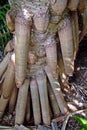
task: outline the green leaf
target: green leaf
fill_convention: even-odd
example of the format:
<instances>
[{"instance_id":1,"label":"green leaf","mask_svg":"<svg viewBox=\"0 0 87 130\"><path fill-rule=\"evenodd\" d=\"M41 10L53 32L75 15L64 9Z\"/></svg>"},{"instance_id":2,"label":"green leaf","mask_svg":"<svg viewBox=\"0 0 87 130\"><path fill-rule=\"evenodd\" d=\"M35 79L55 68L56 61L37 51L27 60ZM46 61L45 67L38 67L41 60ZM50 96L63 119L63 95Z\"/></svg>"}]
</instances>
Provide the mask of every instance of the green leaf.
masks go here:
<instances>
[{"instance_id":1,"label":"green leaf","mask_svg":"<svg viewBox=\"0 0 87 130\"><path fill-rule=\"evenodd\" d=\"M87 130L87 127L82 127L81 130Z\"/></svg>"},{"instance_id":2,"label":"green leaf","mask_svg":"<svg viewBox=\"0 0 87 130\"><path fill-rule=\"evenodd\" d=\"M9 4L6 4L0 8L0 24L1 22L0 27L0 39L1 49L4 53L4 48L5 46L11 38L11 35L9 30L7 26L6 19L6 14L7 12L10 8Z\"/></svg>"},{"instance_id":3,"label":"green leaf","mask_svg":"<svg viewBox=\"0 0 87 130\"><path fill-rule=\"evenodd\" d=\"M80 116L74 116L77 121L81 124L83 125L87 125L87 119L79 117Z\"/></svg>"},{"instance_id":4,"label":"green leaf","mask_svg":"<svg viewBox=\"0 0 87 130\"><path fill-rule=\"evenodd\" d=\"M80 130L86 130L84 127Z\"/></svg>"}]
</instances>

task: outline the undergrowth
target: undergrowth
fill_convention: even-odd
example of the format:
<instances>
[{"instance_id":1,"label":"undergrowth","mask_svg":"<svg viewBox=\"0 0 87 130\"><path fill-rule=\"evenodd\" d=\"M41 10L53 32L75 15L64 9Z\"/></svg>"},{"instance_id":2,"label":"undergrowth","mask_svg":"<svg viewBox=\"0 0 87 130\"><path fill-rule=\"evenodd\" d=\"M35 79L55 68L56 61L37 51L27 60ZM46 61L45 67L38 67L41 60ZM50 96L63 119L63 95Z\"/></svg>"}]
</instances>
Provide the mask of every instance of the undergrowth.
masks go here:
<instances>
[{"instance_id":1,"label":"undergrowth","mask_svg":"<svg viewBox=\"0 0 87 130\"><path fill-rule=\"evenodd\" d=\"M9 4L5 4L4 6L0 7L0 49L4 54L4 50L5 46L10 39L11 39L11 35L9 30L7 26L6 19L6 13L10 8Z\"/></svg>"}]
</instances>

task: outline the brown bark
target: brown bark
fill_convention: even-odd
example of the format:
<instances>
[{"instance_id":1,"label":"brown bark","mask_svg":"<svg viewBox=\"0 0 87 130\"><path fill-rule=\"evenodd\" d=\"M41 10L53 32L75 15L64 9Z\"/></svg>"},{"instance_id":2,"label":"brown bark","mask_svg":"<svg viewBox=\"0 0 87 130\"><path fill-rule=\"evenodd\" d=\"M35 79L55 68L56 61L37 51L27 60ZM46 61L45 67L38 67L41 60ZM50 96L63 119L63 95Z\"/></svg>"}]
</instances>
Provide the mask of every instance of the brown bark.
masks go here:
<instances>
[{"instance_id":1,"label":"brown bark","mask_svg":"<svg viewBox=\"0 0 87 130\"><path fill-rule=\"evenodd\" d=\"M23 124L26 110L27 99L28 93L29 83L29 79L26 79L24 83L19 89L17 101L16 111L15 124L20 124L18 125Z\"/></svg>"}]
</instances>

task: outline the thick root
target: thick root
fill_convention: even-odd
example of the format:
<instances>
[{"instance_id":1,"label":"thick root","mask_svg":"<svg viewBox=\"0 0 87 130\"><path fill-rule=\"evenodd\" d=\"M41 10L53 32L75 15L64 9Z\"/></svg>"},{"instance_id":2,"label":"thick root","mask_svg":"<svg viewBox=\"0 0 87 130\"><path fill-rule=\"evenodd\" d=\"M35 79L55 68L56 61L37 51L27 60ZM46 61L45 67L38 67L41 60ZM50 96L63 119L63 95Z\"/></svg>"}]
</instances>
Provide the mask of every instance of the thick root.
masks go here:
<instances>
[{"instance_id":1,"label":"thick root","mask_svg":"<svg viewBox=\"0 0 87 130\"><path fill-rule=\"evenodd\" d=\"M37 125L41 123L41 116L40 103L39 95L37 83L35 79L32 79L30 84L31 96L32 100L33 112L35 125Z\"/></svg>"},{"instance_id":2,"label":"thick root","mask_svg":"<svg viewBox=\"0 0 87 130\"><path fill-rule=\"evenodd\" d=\"M13 87L14 89L15 83L15 72L14 63L10 60L7 70L4 82L2 88L3 89L2 92L3 97L7 99L8 98L10 97Z\"/></svg>"},{"instance_id":3,"label":"thick root","mask_svg":"<svg viewBox=\"0 0 87 130\"><path fill-rule=\"evenodd\" d=\"M74 46L73 39L72 28L71 23L69 17L65 18L61 23L61 26L59 30L58 31L59 37L61 48L63 60L64 63L65 73L70 76L71 75L72 75L74 68Z\"/></svg>"},{"instance_id":4,"label":"thick root","mask_svg":"<svg viewBox=\"0 0 87 130\"><path fill-rule=\"evenodd\" d=\"M26 110L26 106L28 93L29 84L29 80L27 78L24 83L19 89L17 102L16 111L15 124L23 124Z\"/></svg>"},{"instance_id":5,"label":"thick root","mask_svg":"<svg viewBox=\"0 0 87 130\"><path fill-rule=\"evenodd\" d=\"M78 17L77 11L73 11L75 12L72 12L72 18L71 16L72 24L72 30L73 34L74 48L74 59L76 59L76 55L78 51L79 45L79 30Z\"/></svg>"},{"instance_id":6,"label":"thick root","mask_svg":"<svg viewBox=\"0 0 87 130\"><path fill-rule=\"evenodd\" d=\"M47 64L50 68L50 69L52 72L53 78L54 76L57 80L58 79L57 68L57 48L55 39L51 37L49 37L46 42L47 46L45 47L46 51Z\"/></svg>"},{"instance_id":7,"label":"thick root","mask_svg":"<svg viewBox=\"0 0 87 130\"><path fill-rule=\"evenodd\" d=\"M82 31L80 35L80 43L81 41L87 33L87 0L82 1L84 2L85 7L84 12L82 16L83 20L83 27Z\"/></svg>"},{"instance_id":8,"label":"thick root","mask_svg":"<svg viewBox=\"0 0 87 130\"><path fill-rule=\"evenodd\" d=\"M37 32L42 33L46 32L49 22L49 12L48 7L44 6L38 6L36 9L36 11L34 17L34 24L37 31ZM43 18L42 16L43 14Z\"/></svg>"},{"instance_id":9,"label":"thick root","mask_svg":"<svg viewBox=\"0 0 87 130\"><path fill-rule=\"evenodd\" d=\"M14 43L15 45L14 41L15 43L14 39L13 39L9 41L6 46L4 50L4 54L5 54L14 50L14 45L15 47Z\"/></svg>"},{"instance_id":10,"label":"thick root","mask_svg":"<svg viewBox=\"0 0 87 130\"><path fill-rule=\"evenodd\" d=\"M26 17L26 16L22 14L19 13L17 17L16 16L15 27L15 32L16 34L15 41L16 39L15 43L16 41L15 50L15 60L16 58L15 63L15 72L16 70L15 75L16 83L17 87L20 87L23 83L25 79L26 75L27 62L28 54L28 48L30 37L30 31L31 21L30 22L28 18L27 20ZM31 18L30 19L31 20Z\"/></svg>"},{"instance_id":11,"label":"thick root","mask_svg":"<svg viewBox=\"0 0 87 130\"><path fill-rule=\"evenodd\" d=\"M50 83L55 96L59 107L61 112L64 114L67 112L67 106L65 101L63 97L63 95L61 91L60 85L57 80L54 79L50 71L49 67L46 66L45 69L45 71L48 77Z\"/></svg>"},{"instance_id":12,"label":"thick root","mask_svg":"<svg viewBox=\"0 0 87 130\"><path fill-rule=\"evenodd\" d=\"M41 105L42 114L43 122L45 125L50 125L50 121L51 121L50 117L49 104L48 98L47 85L46 77L43 71L41 70L37 72L36 78L39 90L40 99Z\"/></svg>"},{"instance_id":13,"label":"thick root","mask_svg":"<svg viewBox=\"0 0 87 130\"><path fill-rule=\"evenodd\" d=\"M10 59L11 54L9 53L8 53L0 64L0 80L7 67Z\"/></svg>"},{"instance_id":14,"label":"thick root","mask_svg":"<svg viewBox=\"0 0 87 130\"><path fill-rule=\"evenodd\" d=\"M9 104L9 112L12 113L13 113L13 112L15 108L17 96L18 90L16 86L14 84L14 87L10 97Z\"/></svg>"},{"instance_id":15,"label":"thick root","mask_svg":"<svg viewBox=\"0 0 87 130\"><path fill-rule=\"evenodd\" d=\"M9 29L12 33L15 29L15 24L13 19L11 15L10 16L10 11L8 11L6 15L6 21Z\"/></svg>"},{"instance_id":16,"label":"thick root","mask_svg":"<svg viewBox=\"0 0 87 130\"><path fill-rule=\"evenodd\" d=\"M48 83L48 90L50 102L53 112L55 118L57 116L60 114L60 111L55 97L52 89L50 85Z\"/></svg>"}]
</instances>

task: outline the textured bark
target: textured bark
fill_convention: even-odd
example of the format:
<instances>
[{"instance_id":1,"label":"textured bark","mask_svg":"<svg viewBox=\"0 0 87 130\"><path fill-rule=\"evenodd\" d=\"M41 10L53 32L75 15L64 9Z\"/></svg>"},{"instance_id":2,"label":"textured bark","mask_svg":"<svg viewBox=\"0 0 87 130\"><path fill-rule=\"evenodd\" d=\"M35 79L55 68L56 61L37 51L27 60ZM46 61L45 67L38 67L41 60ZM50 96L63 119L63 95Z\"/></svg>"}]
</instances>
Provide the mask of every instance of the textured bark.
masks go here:
<instances>
[{"instance_id":1,"label":"textured bark","mask_svg":"<svg viewBox=\"0 0 87 130\"><path fill-rule=\"evenodd\" d=\"M48 90L50 102L54 116L54 117L59 115L60 113L59 107L57 103L57 101L54 94L52 89L49 83L48 85Z\"/></svg>"},{"instance_id":2,"label":"textured bark","mask_svg":"<svg viewBox=\"0 0 87 130\"><path fill-rule=\"evenodd\" d=\"M33 112L35 125L37 125L41 123L41 113L40 110L41 112L40 108L40 104L39 93L38 86L36 80L37 79L32 79L30 84L31 96L32 100Z\"/></svg>"},{"instance_id":3,"label":"textured bark","mask_svg":"<svg viewBox=\"0 0 87 130\"><path fill-rule=\"evenodd\" d=\"M15 84L14 87L10 97L9 104L9 112L12 113L14 113L12 112L16 109L15 108L17 97L18 90Z\"/></svg>"},{"instance_id":4,"label":"textured bark","mask_svg":"<svg viewBox=\"0 0 87 130\"><path fill-rule=\"evenodd\" d=\"M15 124L23 124L26 110L27 99L28 93L29 84L29 80L27 78L24 83L19 89L17 102L16 111Z\"/></svg>"},{"instance_id":5,"label":"textured bark","mask_svg":"<svg viewBox=\"0 0 87 130\"><path fill-rule=\"evenodd\" d=\"M2 87L3 91L2 89L2 94L5 99L9 98L13 89L15 85L15 74L14 63L10 60L7 70L4 82Z\"/></svg>"},{"instance_id":6,"label":"textured bark","mask_svg":"<svg viewBox=\"0 0 87 130\"><path fill-rule=\"evenodd\" d=\"M78 51L79 45L79 29L78 16L77 11L73 11L71 17L72 22L71 20L72 24L72 30L73 34L74 48L74 58L76 58L76 55Z\"/></svg>"},{"instance_id":7,"label":"textured bark","mask_svg":"<svg viewBox=\"0 0 87 130\"><path fill-rule=\"evenodd\" d=\"M45 69L45 71L48 77L50 83L53 91L55 95L57 102L59 106L60 110L63 114L67 112L67 106L64 100L63 95L61 91L60 85L57 80L54 79L50 71L49 67L46 66Z\"/></svg>"},{"instance_id":8,"label":"textured bark","mask_svg":"<svg viewBox=\"0 0 87 130\"><path fill-rule=\"evenodd\" d=\"M9 53L5 56L4 60L0 63L0 78L1 78L6 69L8 65L11 54Z\"/></svg>"},{"instance_id":9,"label":"textured bark","mask_svg":"<svg viewBox=\"0 0 87 130\"><path fill-rule=\"evenodd\" d=\"M28 54L28 49L30 37L30 20L29 22L27 18L26 20L26 17L23 13L22 11L22 15L20 12L16 18L15 25L16 42L15 49L15 75L16 83L17 87L20 87L23 83L25 79L26 75L27 62Z\"/></svg>"},{"instance_id":10,"label":"textured bark","mask_svg":"<svg viewBox=\"0 0 87 130\"><path fill-rule=\"evenodd\" d=\"M50 117L49 105L48 94L47 89L47 85L46 76L45 76L43 71L41 69L41 72L40 70L36 76L36 78L39 90L40 98L41 106L42 114L43 122L45 125L49 125L51 120Z\"/></svg>"},{"instance_id":11,"label":"textured bark","mask_svg":"<svg viewBox=\"0 0 87 130\"><path fill-rule=\"evenodd\" d=\"M59 37L61 48L63 60L64 64L65 72L67 75L72 75L74 68L74 45L73 41L72 28L71 22L69 18L65 18L61 23L62 25L58 31Z\"/></svg>"},{"instance_id":12,"label":"textured bark","mask_svg":"<svg viewBox=\"0 0 87 130\"><path fill-rule=\"evenodd\" d=\"M46 52L47 62L48 66L49 66L53 76L54 76L54 78L58 79L57 66L57 46L54 38L50 37L48 37L46 42L47 46L45 48Z\"/></svg>"}]
</instances>

